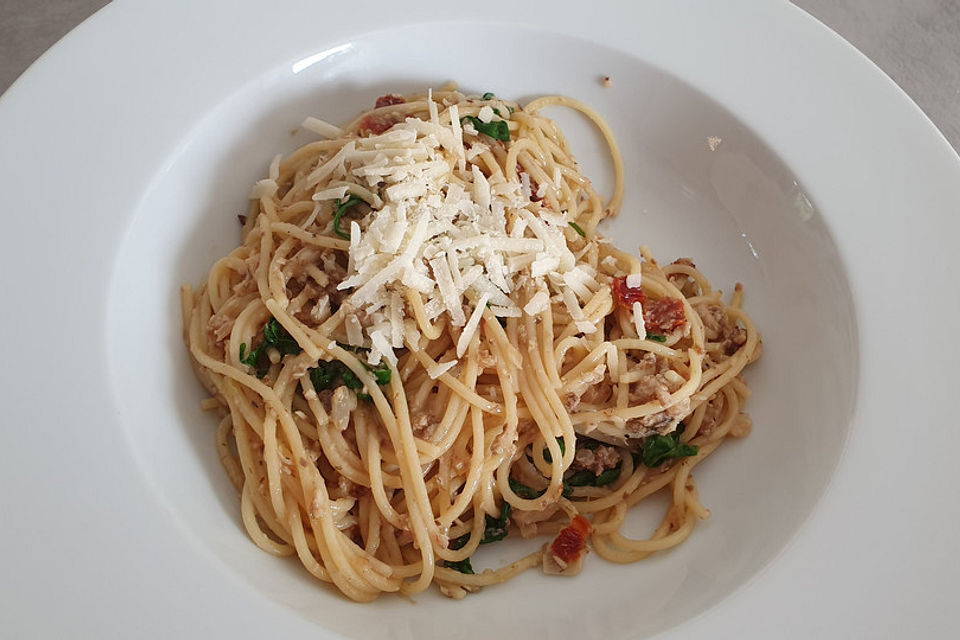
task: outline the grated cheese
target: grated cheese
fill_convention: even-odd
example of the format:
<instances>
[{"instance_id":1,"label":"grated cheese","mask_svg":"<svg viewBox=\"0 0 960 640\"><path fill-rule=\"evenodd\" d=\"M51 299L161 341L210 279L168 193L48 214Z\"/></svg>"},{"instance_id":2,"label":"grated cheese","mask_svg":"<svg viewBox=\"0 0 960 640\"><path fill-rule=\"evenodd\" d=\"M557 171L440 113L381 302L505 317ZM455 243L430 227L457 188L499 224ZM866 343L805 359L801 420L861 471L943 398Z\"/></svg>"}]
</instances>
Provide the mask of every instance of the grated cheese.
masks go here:
<instances>
[{"instance_id":1,"label":"grated cheese","mask_svg":"<svg viewBox=\"0 0 960 640\"><path fill-rule=\"evenodd\" d=\"M439 119L438 108L436 103L433 98L432 87L428 91L428 107L431 123L439 127Z\"/></svg>"},{"instance_id":2,"label":"grated cheese","mask_svg":"<svg viewBox=\"0 0 960 640\"><path fill-rule=\"evenodd\" d=\"M466 324L457 343L457 357L461 358L466 351L477 329L482 318L483 311L489 298L489 294L483 294L477 302L475 306L474 310Z\"/></svg>"},{"instance_id":3,"label":"grated cheese","mask_svg":"<svg viewBox=\"0 0 960 640\"><path fill-rule=\"evenodd\" d=\"M403 305L402 298L399 292L391 292L390 306L391 347L400 349L403 345L404 336L403 313Z\"/></svg>"},{"instance_id":4,"label":"grated cheese","mask_svg":"<svg viewBox=\"0 0 960 640\"><path fill-rule=\"evenodd\" d=\"M540 290L532 297L524 307L523 311L529 315L536 315L544 311L549 306L550 300L549 296L546 291Z\"/></svg>"},{"instance_id":5,"label":"grated cheese","mask_svg":"<svg viewBox=\"0 0 960 640\"><path fill-rule=\"evenodd\" d=\"M554 272L559 265L560 259L556 256L545 253L539 253L531 264L530 272L532 277L537 278L542 277L550 273Z\"/></svg>"},{"instance_id":6,"label":"grated cheese","mask_svg":"<svg viewBox=\"0 0 960 640\"><path fill-rule=\"evenodd\" d=\"M359 320L355 314L348 314L345 319L345 327L349 344L355 346L359 346L363 344L363 338L362 327Z\"/></svg>"},{"instance_id":7,"label":"grated cheese","mask_svg":"<svg viewBox=\"0 0 960 640\"><path fill-rule=\"evenodd\" d=\"M344 199L349 188L348 184L343 184L336 187L332 187L315 192L312 198L315 201L335 200L340 201Z\"/></svg>"},{"instance_id":8,"label":"grated cheese","mask_svg":"<svg viewBox=\"0 0 960 640\"><path fill-rule=\"evenodd\" d=\"M465 171L465 151L463 143L463 132L459 117L459 111L457 105L451 105L448 110L451 122L451 127L456 143L454 150L458 158L458 167L460 171Z\"/></svg>"},{"instance_id":9,"label":"grated cheese","mask_svg":"<svg viewBox=\"0 0 960 640\"><path fill-rule=\"evenodd\" d=\"M429 263L433 271L442 300L453 321L454 326L461 326L465 323L465 318L448 263L443 257L432 259Z\"/></svg>"},{"instance_id":10,"label":"grated cheese","mask_svg":"<svg viewBox=\"0 0 960 640\"><path fill-rule=\"evenodd\" d=\"M478 114L478 119L484 123L488 123L492 121L495 114L494 115L493 109L488 105L484 105L480 110Z\"/></svg>"},{"instance_id":11,"label":"grated cheese","mask_svg":"<svg viewBox=\"0 0 960 640\"><path fill-rule=\"evenodd\" d=\"M479 142L473 142L470 146L466 154L466 158L468 161L472 161L478 156L482 154L490 149L487 145Z\"/></svg>"},{"instance_id":12,"label":"grated cheese","mask_svg":"<svg viewBox=\"0 0 960 640\"><path fill-rule=\"evenodd\" d=\"M430 378L436 380L451 369L458 364L458 359L453 360L441 363L435 363L428 365L427 372Z\"/></svg>"},{"instance_id":13,"label":"grated cheese","mask_svg":"<svg viewBox=\"0 0 960 640\"><path fill-rule=\"evenodd\" d=\"M409 117L382 134L350 140L311 171L307 178L314 186L313 201L339 203L352 194L368 202L371 210L361 219L350 220L348 272L337 290L350 291L351 312L344 314L348 343L370 347L370 364L382 357L396 364L395 349L422 341L415 321L407 315L402 293L407 287L421 294L426 315L431 322L446 313L453 326L462 327L456 346L459 359L476 337L486 307L498 318L540 314L551 305L551 296L558 293L581 334L596 331L595 322L585 317L582 307L600 286L594 268L578 264L566 243L566 215L547 210L541 202L531 201L530 179L525 171L509 177L497 172L489 176L474 162L491 147L476 141L466 150L457 104L443 105L428 94L429 121ZM521 310L509 295L527 284L537 291ZM322 120L308 119L303 126L315 132L334 132ZM435 365L428 373L435 379L456 365L456 360ZM558 168L553 172L554 184L539 184L541 196L549 188L559 189L562 175ZM275 191L277 182L267 179L254 188L257 193ZM488 105L477 116L484 123L494 116ZM316 311L324 317L330 314L328 305Z\"/></svg>"},{"instance_id":14,"label":"grated cheese","mask_svg":"<svg viewBox=\"0 0 960 640\"><path fill-rule=\"evenodd\" d=\"M392 366L396 366L398 361L392 347L388 341L386 335L382 329L374 329L369 332L371 340L372 346L368 361L372 364L378 363L381 359L376 356L374 352L379 352L379 354L386 358Z\"/></svg>"},{"instance_id":15,"label":"grated cheese","mask_svg":"<svg viewBox=\"0 0 960 640\"><path fill-rule=\"evenodd\" d=\"M639 302L633 302L633 318L639 339L645 339L646 335L645 322L644 323L642 304Z\"/></svg>"}]
</instances>

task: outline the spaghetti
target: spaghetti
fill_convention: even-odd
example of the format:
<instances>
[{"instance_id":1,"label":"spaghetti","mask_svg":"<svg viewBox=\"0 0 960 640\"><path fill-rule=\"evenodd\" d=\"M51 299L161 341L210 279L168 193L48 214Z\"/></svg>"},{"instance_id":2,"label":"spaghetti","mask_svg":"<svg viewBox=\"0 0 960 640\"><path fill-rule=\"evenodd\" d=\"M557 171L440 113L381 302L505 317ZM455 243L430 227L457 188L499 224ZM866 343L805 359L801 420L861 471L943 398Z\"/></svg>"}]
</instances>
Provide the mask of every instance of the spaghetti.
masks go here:
<instances>
[{"instance_id":1,"label":"spaghetti","mask_svg":"<svg viewBox=\"0 0 960 640\"><path fill-rule=\"evenodd\" d=\"M242 523L258 547L277 556L296 555L310 573L357 601L371 601L382 592L418 593L434 583L454 599L538 565L547 573L576 574L588 543L604 559L625 564L680 544L709 512L700 504L691 470L730 436L746 436L751 426L742 408L749 391L740 372L762 352L759 334L743 308L739 284L727 303L687 258L661 266L644 247L639 257L620 251L596 232L598 223L619 210L624 180L619 153L610 129L591 108L567 97L543 97L523 107L490 94L469 97L449 88L421 95L381 97L375 107L341 128L310 118L303 125L324 137L270 163L269 176L254 187L250 214L241 217L243 243L213 266L204 285L182 289L184 333L198 378L212 395L204 404L222 414L216 440L221 462L240 495ZM559 128L538 111L555 104L578 109L597 124L610 146L616 173L615 193L606 203L581 173ZM479 546L511 536L545 536L545 547L504 567L475 573L469 560ZM650 539L633 540L620 533L628 508L663 489L672 504Z\"/></svg>"}]
</instances>

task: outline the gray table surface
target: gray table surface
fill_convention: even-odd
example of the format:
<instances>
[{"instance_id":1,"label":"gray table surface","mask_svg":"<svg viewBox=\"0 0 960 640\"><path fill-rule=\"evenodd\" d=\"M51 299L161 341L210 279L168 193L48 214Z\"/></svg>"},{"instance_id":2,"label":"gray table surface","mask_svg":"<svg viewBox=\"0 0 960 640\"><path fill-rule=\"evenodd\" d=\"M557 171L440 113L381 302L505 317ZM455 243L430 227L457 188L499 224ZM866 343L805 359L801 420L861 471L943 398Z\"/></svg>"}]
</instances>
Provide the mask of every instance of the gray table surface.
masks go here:
<instances>
[{"instance_id":1,"label":"gray table surface","mask_svg":"<svg viewBox=\"0 0 960 640\"><path fill-rule=\"evenodd\" d=\"M960 0L793 0L795 4L812 14L850 42L872 60L906 91L940 129L956 150L960 150ZM0 0L0 92L4 91L35 59L77 24L106 4L107 0Z\"/></svg>"}]
</instances>

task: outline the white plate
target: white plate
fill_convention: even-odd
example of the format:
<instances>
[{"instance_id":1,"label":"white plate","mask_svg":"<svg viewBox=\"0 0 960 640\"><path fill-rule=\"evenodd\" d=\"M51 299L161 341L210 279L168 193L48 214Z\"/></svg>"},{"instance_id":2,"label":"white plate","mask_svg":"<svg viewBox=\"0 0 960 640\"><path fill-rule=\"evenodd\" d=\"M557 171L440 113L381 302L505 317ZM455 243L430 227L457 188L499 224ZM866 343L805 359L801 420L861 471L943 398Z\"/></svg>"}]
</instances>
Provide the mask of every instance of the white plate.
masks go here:
<instances>
[{"instance_id":1,"label":"white plate","mask_svg":"<svg viewBox=\"0 0 960 640\"><path fill-rule=\"evenodd\" d=\"M4 421L0 618L14 637L324 636L454 637L575 635L579 637L727 637L892 636L946 630L958 592L947 563L958 524L951 487L960 477L950 455L960 442L949 405L959 350L950 328L960 314L951 249L960 227L960 160L927 119L886 77L843 41L791 5L766 3L592 3L586 15L581 3L485 3L479 8L379 2L373 10L296 0L271 3L214 1L177 8L158 1L110 5L52 49L0 101L0 205L6 231ZM197 409L198 391L180 344L176 286L201 279L212 260L238 242L235 215L272 155L306 139L289 133L307 115L343 120L381 93L440 85L451 78L470 90L520 98L558 91L585 100L606 114L624 149L629 181L623 216L607 229L623 247L645 242L662 258L691 254L722 289L743 280L749 306L764 334L766 353L750 374L755 434L726 446L697 471L703 499L715 514L680 548L634 566L612 566L593 557L577 580L550 579L533 572L455 604L432 593L356 606L308 579L298 565L259 553L238 525L237 504L212 450L212 420ZM603 188L606 166L593 133L578 118L559 114L589 175ZM511 544L489 550L480 565L510 558ZM631 524L638 536L647 520L642 513ZM724 140L712 152L706 137Z\"/></svg>"}]
</instances>

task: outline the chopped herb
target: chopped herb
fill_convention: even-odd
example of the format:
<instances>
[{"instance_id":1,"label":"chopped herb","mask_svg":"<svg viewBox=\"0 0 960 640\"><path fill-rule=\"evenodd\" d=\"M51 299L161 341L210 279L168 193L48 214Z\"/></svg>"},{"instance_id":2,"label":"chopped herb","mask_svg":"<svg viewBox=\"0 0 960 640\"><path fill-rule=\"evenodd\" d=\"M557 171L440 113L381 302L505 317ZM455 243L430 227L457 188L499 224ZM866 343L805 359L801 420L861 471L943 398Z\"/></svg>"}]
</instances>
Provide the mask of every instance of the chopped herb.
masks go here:
<instances>
[{"instance_id":1,"label":"chopped herb","mask_svg":"<svg viewBox=\"0 0 960 640\"><path fill-rule=\"evenodd\" d=\"M508 105L508 110L510 114L513 114L515 111L514 107Z\"/></svg>"},{"instance_id":2,"label":"chopped herb","mask_svg":"<svg viewBox=\"0 0 960 640\"><path fill-rule=\"evenodd\" d=\"M490 100L494 98L495 94L491 92L487 92L482 95L482 99L485 100Z\"/></svg>"},{"instance_id":3,"label":"chopped herb","mask_svg":"<svg viewBox=\"0 0 960 640\"><path fill-rule=\"evenodd\" d=\"M535 490L511 478L509 481L509 486L517 496L526 499L535 499L541 496L545 493L545 489L541 490ZM563 485L562 496L567 499L572 495L573 487L564 481Z\"/></svg>"},{"instance_id":4,"label":"chopped herb","mask_svg":"<svg viewBox=\"0 0 960 640\"><path fill-rule=\"evenodd\" d=\"M508 481L511 490L519 497L530 500L540 497L546 490L536 490L521 483L511 478Z\"/></svg>"},{"instance_id":5,"label":"chopped herb","mask_svg":"<svg viewBox=\"0 0 960 640\"><path fill-rule=\"evenodd\" d=\"M501 505L501 511L499 519L486 515L486 521L486 526L484 534L479 544L485 544L501 540L508 535L507 526L511 509L510 504L504 499Z\"/></svg>"},{"instance_id":6,"label":"chopped herb","mask_svg":"<svg viewBox=\"0 0 960 640\"><path fill-rule=\"evenodd\" d=\"M340 386L337 382L339 381L349 389L356 391L359 399L369 401L373 399L369 394L360 391L364 385L354 372L341 362L335 361L319 361L317 367L309 369L310 378L316 391L322 391ZM382 385L389 383L391 376L391 370L384 361L374 367L364 364L367 369L373 372L378 384Z\"/></svg>"},{"instance_id":7,"label":"chopped herb","mask_svg":"<svg viewBox=\"0 0 960 640\"><path fill-rule=\"evenodd\" d=\"M464 560L456 562L444 561L444 566L451 568L465 574L474 574L469 558L464 559ZM452 550L458 550L464 547L469 540L471 534L466 534L455 539L449 543L449 548Z\"/></svg>"},{"instance_id":8,"label":"chopped herb","mask_svg":"<svg viewBox=\"0 0 960 640\"><path fill-rule=\"evenodd\" d=\"M363 385L362 381L357 377L355 373L344 365L342 365L341 378L344 384L347 388L355 391L361 389Z\"/></svg>"},{"instance_id":9,"label":"chopped herb","mask_svg":"<svg viewBox=\"0 0 960 640\"><path fill-rule=\"evenodd\" d=\"M581 237L585 237L585 233L583 229L575 222L568 222L569 226L574 229L574 231L580 235Z\"/></svg>"},{"instance_id":10,"label":"chopped herb","mask_svg":"<svg viewBox=\"0 0 960 640\"><path fill-rule=\"evenodd\" d=\"M699 449L698 445L692 445L679 441L684 426L682 422L674 432L664 435L651 435L643 442L641 459L644 465L651 468L660 466L667 460L696 455Z\"/></svg>"},{"instance_id":11,"label":"chopped herb","mask_svg":"<svg viewBox=\"0 0 960 640\"><path fill-rule=\"evenodd\" d=\"M493 108L492 111L498 116L502 117L502 115L499 109L497 108Z\"/></svg>"},{"instance_id":12,"label":"chopped herb","mask_svg":"<svg viewBox=\"0 0 960 640\"><path fill-rule=\"evenodd\" d=\"M388 364L382 360L379 364L372 366L363 361L360 363L369 371L373 373L379 385L384 385L389 383L391 379L391 371ZM368 353L369 349L363 347L337 342L337 346L351 352L362 354Z\"/></svg>"},{"instance_id":13,"label":"chopped herb","mask_svg":"<svg viewBox=\"0 0 960 640\"><path fill-rule=\"evenodd\" d=\"M448 568L450 568L465 574L475 574L475 573L471 565L470 558L467 558L458 562L444 561L444 565Z\"/></svg>"},{"instance_id":14,"label":"chopped herb","mask_svg":"<svg viewBox=\"0 0 960 640\"><path fill-rule=\"evenodd\" d=\"M255 369L258 378L262 378L268 373L270 366L270 360L265 357L267 348L272 346L278 350L281 355L298 355L302 350L300 346L275 318L271 317L263 329L264 339L258 347L247 352L246 342L241 344L239 352L239 358L242 363Z\"/></svg>"},{"instance_id":15,"label":"chopped herb","mask_svg":"<svg viewBox=\"0 0 960 640\"><path fill-rule=\"evenodd\" d=\"M338 365L343 364L338 361L319 361L317 367L309 369L309 376L315 390L318 392L332 388L340 373Z\"/></svg>"},{"instance_id":16,"label":"chopped herb","mask_svg":"<svg viewBox=\"0 0 960 640\"><path fill-rule=\"evenodd\" d=\"M385 385L389 383L391 379L391 370L389 366L385 361L381 360L379 364L375 366L371 366L365 363L363 363L366 369L373 373L378 385Z\"/></svg>"},{"instance_id":17,"label":"chopped herb","mask_svg":"<svg viewBox=\"0 0 960 640\"><path fill-rule=\"evenodd\" d=\"M614 468L605 470L599 474L594 473L588 469L583 469L576 472L564 480L565 487L598 486L605 486L615 481L620 475L622 465L619 462ZM597 450L601 444L599 441L588 438L580 438L577 442L578 449L583 449L593 451Z\"/></svg>"},{"instance_id":18,"label":"chopped herb","mask_svg":"<svg viewBox=\"0 0 960 640\"><path fill-rule=\"evenodd\" d=\"M565 487L572 487L595 486L599 487L608 485L615 481L619 476L621 471L621 466L619 463L616 467L607 470L598 475L587 469L583 469L578 471L568 478L564 480Z\"/></svg>"},{"instance_id":19,"label":"chopped herb","mask_svg":"<svg viewBox=\"0 0 960 640\"><path fill-rule=\"evenodd\" d=\"M492 121L488 123L484 123L478 118L474 116L466 116L462 118L460 122L469 121L479 133L485 134L492 138L503 141L510 141L509 127L505 120Z\"/></svg>"},{"instance_id":20,"label":"chopped herb","mask_svg":"<svg viewBox=\"0 0 960 640\"><path fill-rule=\"evenodd\" d=\"M572 487L591 486L595 484L596 480L596 475L588 469L582 469L564 480L564 484Z\"/></svg>"},{"instance_id":21,"label":"chopped herb","mask_svg":"<svg viewBox=\"0 0 960 640\"><path fill-rule=\"evenodd\" d=\"M350 239L350 234L345 232L340 229L340 222L341 218L347 210L358 204L364 202L362 199L352 194L349 199L342 203L338 206L333 219L334 231L337 235L345 239Z\"/></svg>"},{"instance_id":22,"label":"chopped herb","mask_svg":"<svg viewBox=\"0 0 960 640\"><path fill-rule=\"evenodd\" d=\"M302 349L296 341L283 327L275 318L271 318L264 327L264 334L266 342L277 348L282 355L296 355L301 353Z\"/></svg>"},{"instance_id":23,"label":"chopped herb","mask_svg":"<svg viewBox=\"0 0 960 640\"><path fill-rule=\"evenodd\" d=\"M645 336L647 340L650 340L662 343L666 343L667 337L664 335L650 333L648 332Z\"/></svg>"},{"instance_id":24,"label":"chopped herb","mask_svg":"<svg viewBox=\"0 0 960 640\"><path fill-rule=\"evenodd\" d=\"M245 357L243 357L243 349L246 344L241 344L241 362L255 369L258 378L262 378L268 373L270 364L268 358L263 366L260 363L262 354L264 353L267 343L263 342L259 348L253 350Z\"/></svg>"},{"instance_id":25,"label":"chopped herb","mask_svg":"<svg viewBox=\"0 0 960 640\"><path fill-rule=\"evenodd\" d=\"M612 483L619 478L621 471L621 464L619 464L615 467L604 471L599 475L596 478L595 486L605 486Z\"/></svg>"},{"instance_id":26,"label":"chopped herb","mask_svg":"<svg viewBox=\"0 0 960 640\"><path fill-rule=\"evenodd\" d=\"M372 402L372 397L369 393L358 392L357 394L357 398L364 401L371 402Z\"/></svg>"},{"instance_id":27,"label":"chopped herb","mask_svg":"<svg viewBox=\"0 0 960 640\"><path fill-rule=\"evenodd\" d=\"M600 442L596 440L588 438L583 438L582 440L578 439L577 443L577 447L588 450L593 451L599 448Z\"/></svg>"},{"instance_id":28,"label":"chopped herb","mask_svg":"<svg viewBox=\"0 0 960 640\"><path fill-rule=\"evenodd\" d=\"M547 463L552 463L553 460L548 448L544 447L543 451L543 455L544 459ZM558 444L560 448L561 455L565 455L565 445L563 437L557 437L556 439Z\"/></svg>"}]
</instances>

